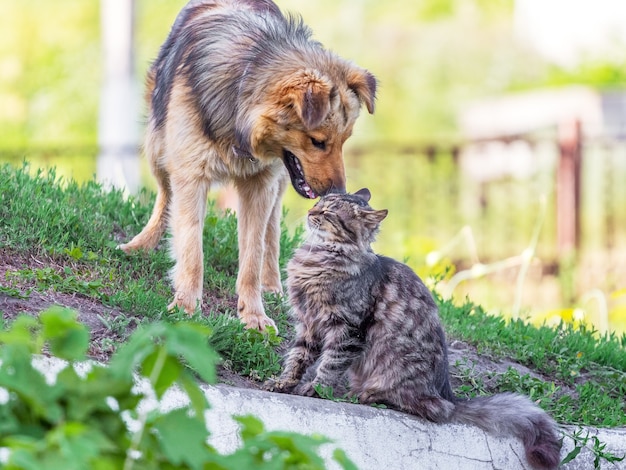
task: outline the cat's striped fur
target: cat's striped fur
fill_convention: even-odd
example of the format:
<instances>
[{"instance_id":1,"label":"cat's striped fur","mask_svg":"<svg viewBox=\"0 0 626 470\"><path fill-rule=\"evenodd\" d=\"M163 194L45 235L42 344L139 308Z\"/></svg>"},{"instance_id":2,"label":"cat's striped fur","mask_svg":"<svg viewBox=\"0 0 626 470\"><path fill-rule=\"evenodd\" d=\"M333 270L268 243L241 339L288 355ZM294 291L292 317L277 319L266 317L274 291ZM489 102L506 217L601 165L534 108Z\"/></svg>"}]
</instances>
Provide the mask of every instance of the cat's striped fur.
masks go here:
<instances>
[{"instance_id":1,"label":"cat's striped fur","mask_svg":"<svg viewBox=\"0 0 626 470\"><path fill-rule=\"evenodd\" d=\"M270 389L304 395L314 396L316 384L332 387L336 393L348 392L362 403L379 403L436 422L454 422L471 424L497 435L513 435L523 440L528 460L536 468L556 468L559 462L560 445L554 420L526 397L510 393L465 400L455 397L450 386L445 336L432 295L416 274L407 265L374 253L370 246L387 211L372 209L368 204L370 191L362 190L354 194L331 194L322 198L308 214L309 239L298 249L288 265L288 292L296 324L296 339L285 360L284 371L278 380L268 383Z\"/></svg>"}]
</instances>

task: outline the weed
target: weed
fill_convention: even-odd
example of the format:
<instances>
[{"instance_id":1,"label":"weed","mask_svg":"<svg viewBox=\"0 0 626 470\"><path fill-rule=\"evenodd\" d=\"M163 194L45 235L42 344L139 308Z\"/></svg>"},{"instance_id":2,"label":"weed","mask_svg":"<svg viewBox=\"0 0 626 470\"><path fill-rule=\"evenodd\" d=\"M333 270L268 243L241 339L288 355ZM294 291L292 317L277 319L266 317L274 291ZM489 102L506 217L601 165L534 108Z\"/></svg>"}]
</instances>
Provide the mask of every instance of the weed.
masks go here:
<instances>
[{"instance_id":1,"label":"weed","mask_svg":"<svg viewBox=\"0 0 626 470\"><path fill-rule=\"evenodd\" d=\"M358 398L348 393L338 396L335 393L333 387L329 386L325 386L321 384L317 384L313 387L318 396L323 399L327 399L332 401L339 402L358 403Z\"/></svg>"},{"instance_id":2,"label":"weed","mask_svg":"<svg viewBox=\"0 0 626 470\"><path fill-rule=\"evenodd\" d=\"M591 436L588 430L580 428L572 433L566 431L562 431L563 435L571 439L574 443L574 447L562 460L560 464L563 465L575 459L581 451L585 447L591 451L594 456L594 469L599 470L601 467L601 463L603 460L609 463L620 462L626 458L626 455L620 457L605 451L606 443L601 442L596 435Z\"/></svg>"},{"instance_id":3,"label":"weed","mask_svg":"<svg viewBox=\"0 0 626 470\"><path fill-rule=\"evenodd\" d=\"M35 283L37 291L43 291L51 289L61 292L82 294L103 301L107 301L107 296L102 289L106 286L101 279L83 279L82 276L75 274L70 267L65 267L60 272L50 267L45 268L25 269L14 271L7 271L6 276L9 281L11 279Z\"/></svg>"},{"instance_id":4,"label":"weed","mask_svg":"<svg viewBox=\"0 0 626 470\"><path fill-rule=\"evenodd\" d=\"M10 297L12 297L20 299L28 299L30 296L30 290L26 292L22 292L18 289L12 287L8 287L0 285L0 293L1 293Z\"/></svg>"},{"instance_id":5,"label":"weed","mask_svg":"<svg viewBox=\"0 0 626 470\"><path fill-rule=\"evenodd\" d=\"M208 318L211 332L208 338L210 344L220 355L227 367L253 379L264 380L280 372L280 358L275 348L283 341L272 328L265 334L253 329L245 329L243 324L236 318L225 315L218 315Z\"/></svg>"},{"instance_id":6,"label":"weed","mask_svg":"<svg viewBox=\"0 0 626 470\"><path fill-rule=\"evenodd\" d=\"M463 359L463 360L456 361L455 366L456 373L452 376L464 382L461 386L457 388L456 393L465 398L472 398L476 396L488 394L483 378L480 374L476 372L474 364L467 360Z\"/></svg>"},{"instance_id":7,"label":"weed","mask_svg":"<svg viewBox=\"0 0 626 470\"><path fill-rule=\"evenodd\" d=\"M348 393L338 396L332 386L325 386L321 384L317 384L313 387L318 396L323 399L327 399L335 402L339 402L357 404L359 403L358 397ZM384 404L372 403L369 406L381 409L385 409L388 407Z\"/></svg>"},{"instance_id":8,"label":"weed","mask_svg":"<svg viewBox=\"0 0 626 470\"><path fill-rule=\"evenodd\" d=\"M558 389L554 382L546 381L535 377L531 377L530 374L521 375L517 369L509 367L506 372L497 376L496 381L498 389L505 391L509 391L528 395L531 400L548 399L556 393Z\"/></svg>"}]
</instances>

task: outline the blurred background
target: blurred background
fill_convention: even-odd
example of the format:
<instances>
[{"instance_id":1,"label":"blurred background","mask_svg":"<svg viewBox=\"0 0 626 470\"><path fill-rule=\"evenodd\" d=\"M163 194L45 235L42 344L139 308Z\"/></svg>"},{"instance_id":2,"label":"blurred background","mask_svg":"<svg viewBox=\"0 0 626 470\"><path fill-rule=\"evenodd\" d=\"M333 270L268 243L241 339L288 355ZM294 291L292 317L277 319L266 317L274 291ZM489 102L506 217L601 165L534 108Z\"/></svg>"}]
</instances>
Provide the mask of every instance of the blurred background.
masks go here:
<instances>
[{"instance_id":1,"label":"blurred background","mask_svg":"<svg viewBox=\"0 0 626 470\"><path fill-rule=\"evenodd\" d=\"M375 115L362 114L345 149L349 191L369 187L374 207L390 209L375 250L406 262L444 294L471 300L498 314L554 324L562 320L589 324L601 332L626 333L626 3L622 0L345 0L277 0L283 11L300 12L324 46L372 71L380 81ZM28 161L33 169L54 166L63 177L84 181L95 176L107 184L124 185L130 194L153 183L139 149L144 119L143 76L185 0L19 0L0 0L0 163ZM301 224L310 203L289 190L285 200L289 229Z\"/></svg>"}]
</instances>

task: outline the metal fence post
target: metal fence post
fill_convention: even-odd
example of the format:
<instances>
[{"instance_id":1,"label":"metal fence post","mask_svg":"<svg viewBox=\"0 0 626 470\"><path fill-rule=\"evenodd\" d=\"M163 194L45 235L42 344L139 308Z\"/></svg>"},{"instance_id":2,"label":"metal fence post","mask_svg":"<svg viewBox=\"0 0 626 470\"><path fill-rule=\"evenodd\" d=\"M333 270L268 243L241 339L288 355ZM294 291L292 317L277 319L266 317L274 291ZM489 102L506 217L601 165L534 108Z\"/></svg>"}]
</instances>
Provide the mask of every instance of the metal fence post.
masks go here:
<instances>
[{"instance_id":1,"label":"metal fence post","mask_svg":"<svg viewBox=\"0 0 626 470\"><path fill-rule=\"evenodd\" d=\"M103 58L103 81L101 94L98 135L99 153L97 163L97 179L103 183L125 189L134 194L140 187L140 170L138 150L139 136L139 88L135 79L133 41L134 17L134 0L101 0L101 15Z\"/></svg>"},{"instance_id":2,"label":"metal fence post","mask_svg":"<svg viewBox=\"0 0 626 470\"><path fill-rule=\"evenodd\" d=\"M562 299L568 305L575 301L577 289L577 281L576 268L580 245L580 221L581 151L581 125L577 118L559 123L558 130L559 160L557 169L556 202L558 259L559 273L558 278L560 282Z\"/></svg>"},{"instance_id":3,"label":"metal fence post","mask_svg":"<svg viewBox=\"0 0 626 470\"><path fill-rule=\"evenodd\" d=\"M559 123L558 133L559 158L556 179L556 185L557 193L556 197L557 211L557 243L560 257L570 257L575 255L580 246L580 199L582 148L581 123L576 119Z\"/></svg>"}]
</instances>

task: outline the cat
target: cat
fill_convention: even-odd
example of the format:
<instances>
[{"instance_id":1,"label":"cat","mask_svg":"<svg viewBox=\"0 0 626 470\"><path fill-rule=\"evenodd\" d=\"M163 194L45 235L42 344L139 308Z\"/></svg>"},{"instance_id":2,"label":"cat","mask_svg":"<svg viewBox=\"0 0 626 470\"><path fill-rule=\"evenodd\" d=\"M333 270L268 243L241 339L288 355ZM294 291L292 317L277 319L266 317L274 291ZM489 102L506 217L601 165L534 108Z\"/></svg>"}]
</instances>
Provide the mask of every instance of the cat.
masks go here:
<instances>
[{"instance_id":1,"label":"cat","mask_svg":"<svg viewBox=\"0 0 626 470\"><path fill-rule=\"evenodd\" d=\"M317 385L331 387L335 394L348 393L362 404L378 403L438 423L454 422L475 425L495 435L512 435L522 440L529 463L535 467L549 469L558 467L561 445L554 420L528 398L518 394L506 393L466 400L455 397L450 384L445 336L433 297L421 280L407 265L374 253L370 247L388 210L373 210L368 203L372 194L365 188L353 194L330 194L322 197L307 214L308 239L294 254L287 267L287 289L296 331L295 339L285 358L283 371L279 378L265 382L265 389L314 397Z\"/></svg>"}]
</instances>

